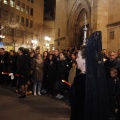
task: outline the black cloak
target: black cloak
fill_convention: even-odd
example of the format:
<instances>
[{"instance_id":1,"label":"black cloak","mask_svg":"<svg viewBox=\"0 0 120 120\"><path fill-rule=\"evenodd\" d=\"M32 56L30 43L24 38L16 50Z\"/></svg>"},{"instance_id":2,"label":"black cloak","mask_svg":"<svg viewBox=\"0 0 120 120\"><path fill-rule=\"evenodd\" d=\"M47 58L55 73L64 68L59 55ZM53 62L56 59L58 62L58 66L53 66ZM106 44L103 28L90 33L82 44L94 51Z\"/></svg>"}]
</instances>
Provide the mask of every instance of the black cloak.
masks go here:
<instances>
[{"instance_id":1,"label":"black cloak","mask_svg":"<svg viewBox=\"0 0 120 120\"><path fill-rule=\"evenodd\" d=\"M102 48L102 42L101 33L100 31L96 31L90 36L87 42L86 49L86 75L85 92L85 120L107 120L108 118L109 109L108 108L108 96L106 80L105 73L104 64L102 60L101 54Z\"/></svg>"}]
</instances>

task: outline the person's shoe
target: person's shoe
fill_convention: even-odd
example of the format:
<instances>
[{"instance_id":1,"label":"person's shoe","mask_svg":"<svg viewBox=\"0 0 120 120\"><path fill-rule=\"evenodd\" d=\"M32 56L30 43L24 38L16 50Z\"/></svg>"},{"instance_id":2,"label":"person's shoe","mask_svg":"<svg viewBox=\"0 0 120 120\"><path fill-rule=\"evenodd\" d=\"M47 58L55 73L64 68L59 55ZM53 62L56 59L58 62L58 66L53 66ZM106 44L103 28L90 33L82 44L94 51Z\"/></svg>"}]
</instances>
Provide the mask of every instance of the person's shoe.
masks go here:
<instances>
[{"instance_id":1,"label":"person's shoe","mask_svg":"<svg viewBox=\"0 0 120 120\"><path fill-rule=\"evenodd\" d=\"M41 95L40 91L39 93L38 91L38 95Z\"/></svg>"},{"instance_id":2,"label":"person's shoe","mask_svg":"<svg viewBox=\"0 0 120 120\"><path fill-rule=\"evenodd\" d=\"M34 96L37 96L36 92L34 92Z\"/></svg>"},{"instance_id":3,"label":"person's shoe","mask_svg":"<svg viewBox=\"0 0 120 120\"><path fill-rule=\"evenodd\" d=\"M20 98L26 98L26 95L25 94L19 97Z\"/></svg>"},{"instance_id":4,"label":"person's shoe","mask_svg":"<svg viewBox=\"0 0 120 120\"><path fill-rule=\"evenodd\" d=\"M61 95L59 94L57 94L56 97L57 98Z\"/></svg>"},{"instance_id":5,"label":"person's shoe","mask_svg":"<svg viewBox=\"0 0 120 120\"><path fill-rule=\"evenodd\" d=\"M63 97L65 96L61 95L57 97L59 98L57 99L60 99L65 98Z\"/></svg>"}]
</instances>

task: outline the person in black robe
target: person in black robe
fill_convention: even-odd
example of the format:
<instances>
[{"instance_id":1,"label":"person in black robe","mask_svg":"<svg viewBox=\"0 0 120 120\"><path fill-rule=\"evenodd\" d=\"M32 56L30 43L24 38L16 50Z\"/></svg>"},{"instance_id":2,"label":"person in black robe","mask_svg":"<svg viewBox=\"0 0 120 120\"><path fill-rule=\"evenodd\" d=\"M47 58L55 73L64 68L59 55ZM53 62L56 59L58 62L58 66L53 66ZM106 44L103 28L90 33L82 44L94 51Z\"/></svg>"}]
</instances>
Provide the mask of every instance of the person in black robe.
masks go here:
<instances>
[{"instance_id":1,"label":"person in black robe","mask_svg":"<svg viewBox=\"0 0 120 120\"><path fill-rule=\"evenodd\" d=\"M78 54L78 65L81 70L81 74L75 77L73 84L71 87L71 110L71 116L70 120L106 120L108 119L109 109L109 104L107 87L105 73L104 67L103 60L101 56L102 45L101 42L101 32L97 31L96 32L92 34L89 38L87 42L86 47L83 46L82 51L81 50ZM80 57L82 59L79 61Z\"/></svg>"},{"instance_id":2,"label":"person in black robe","mask_svg":"<svg viewBox=\"0 0 120 120\"><path fill-rule=\"evenodd\" d=\"M70 89L70 100L71 112L71 116L70 120L84 120L85 100L85 87L86 75L85 70L86 72L85 61L85 46L82 46L81 49L81 51L79 51L77 60L78 68L79 68L81 72L78 74L77 75L74 79L73 83Z\"/></svg>"},{"instance_id":3,"label":"person in black robe","mask_svg":"<svg viewBox=\"0 0 120 120\"><path fill-rule=\"evenodd\" d=\"M100 31L96 31L90 36L87 42L86 53L86 75L85 92L85 120L106 120L108 119L109 109L109 104L108 95L106 79L105 75L105 71L103 59L101 54L102 48L102 40L101 33Z\"/></svg>"}]
</instances>

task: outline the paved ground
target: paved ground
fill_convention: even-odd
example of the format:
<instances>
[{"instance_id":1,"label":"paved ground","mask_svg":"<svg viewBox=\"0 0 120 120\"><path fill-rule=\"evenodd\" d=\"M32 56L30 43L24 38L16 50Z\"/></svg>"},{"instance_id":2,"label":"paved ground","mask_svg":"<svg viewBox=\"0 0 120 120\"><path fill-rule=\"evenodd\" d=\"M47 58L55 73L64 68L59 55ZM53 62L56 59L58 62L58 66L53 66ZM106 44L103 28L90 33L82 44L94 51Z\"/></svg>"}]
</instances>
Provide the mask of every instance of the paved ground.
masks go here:
<instances>
[{"instance_id":1,"label":"paved ground","mask_svg":"<svg viewBox=\"0 0 120 120\"><path fill-rule=\"evenodd\" d=\"M21 99L18 98L18 94L15 93L11 90L13 89L7 88L2 86L2 88L0 85L0 120L69 120L70 112L69 104L68 106L65 102L51 98L50 97L41 95L42 96L36 96L36 97L32 95L27 96L27 98Z\"/></svg>"}]
</instances>

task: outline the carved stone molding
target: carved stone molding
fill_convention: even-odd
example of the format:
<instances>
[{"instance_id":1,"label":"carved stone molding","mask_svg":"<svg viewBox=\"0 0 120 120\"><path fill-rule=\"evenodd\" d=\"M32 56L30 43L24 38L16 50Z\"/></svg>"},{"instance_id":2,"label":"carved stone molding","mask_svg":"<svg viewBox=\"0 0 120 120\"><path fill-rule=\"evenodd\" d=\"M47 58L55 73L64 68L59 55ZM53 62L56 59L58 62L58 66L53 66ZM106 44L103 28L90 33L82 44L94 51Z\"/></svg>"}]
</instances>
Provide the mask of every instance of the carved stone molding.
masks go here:
<instances>
[{"instance_id":1,"label":"carved stone molding","mask_svg":"<svg viewBox=\"0 0 120 120\"><path fill-rule=\"evenodd\" d=\"M91 12L90 6L86 0L76 0L73 6L69 16L68 19L68 24L67 29L68 27L68 32L67 36L68 34L70 44L74 44L75 46L75 40L78 36L75 35L79 35L80 30L84 25L84 20L82 16L83 12L85 12L87 16L87 22L89 25L90 28L91 17L91 13L90 10ZM81 22L81 26L80 24Z\"/></svg>"}]
</instances>

